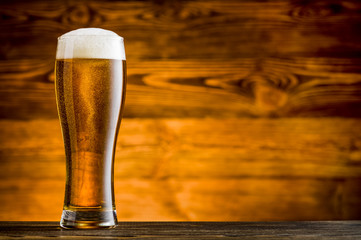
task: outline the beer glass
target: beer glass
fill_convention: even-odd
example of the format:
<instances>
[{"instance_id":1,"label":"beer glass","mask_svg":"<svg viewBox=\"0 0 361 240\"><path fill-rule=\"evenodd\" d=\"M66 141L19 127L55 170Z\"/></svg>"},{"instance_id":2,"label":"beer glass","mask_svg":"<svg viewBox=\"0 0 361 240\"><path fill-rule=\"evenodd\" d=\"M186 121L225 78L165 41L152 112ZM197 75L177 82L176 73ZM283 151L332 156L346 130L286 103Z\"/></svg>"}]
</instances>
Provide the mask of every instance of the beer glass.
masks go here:
<instances>
[{"instance_id":1,"label":"beer glass","mask_svg":"<svg viewBox=\"0 0 361 240\"><path fill-rule=\"evenodd\" d=\"M95 28L83 28L66 33L58 38L55 69L56 80L55 84L57 104L64 142L66 159L66 183L64 205L60 225L64 228L108 228L116 226L117 220L114 199L113 177L114 173L114 158L117 136L125 97L126 75L125 52L123 38L111 31Z\"/></svg>"}]
</instances>

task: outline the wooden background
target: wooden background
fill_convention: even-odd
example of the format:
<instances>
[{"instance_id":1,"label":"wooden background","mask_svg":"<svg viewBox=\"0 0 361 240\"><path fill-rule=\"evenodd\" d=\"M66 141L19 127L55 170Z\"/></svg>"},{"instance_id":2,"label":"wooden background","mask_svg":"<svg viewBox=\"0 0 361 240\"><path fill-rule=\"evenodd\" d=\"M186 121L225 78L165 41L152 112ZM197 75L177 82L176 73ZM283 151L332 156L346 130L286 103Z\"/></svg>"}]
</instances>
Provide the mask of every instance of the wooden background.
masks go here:
<instances>
[{"instance_id":1,"label":"wooden background","mask_svg":"<svg viewBox=\"0 0 361 240\"><path fill-rule=\"evenodd\" d=\"M118 140L115 167L115 186L118 220L308 220L361 219L361 2L350 0L309 1L305 0L245 1L178 1L79 1L71 0L54 1L36 0L32 1L0 1L0 220L59 220L61 215L65 180L65 164L63 144L57 113L54 90L54 65L57 37L66 32L81 27L98 27L113 30L125 38L128 69L128 89L124 116Z\"/></svg>"}]
</instances>

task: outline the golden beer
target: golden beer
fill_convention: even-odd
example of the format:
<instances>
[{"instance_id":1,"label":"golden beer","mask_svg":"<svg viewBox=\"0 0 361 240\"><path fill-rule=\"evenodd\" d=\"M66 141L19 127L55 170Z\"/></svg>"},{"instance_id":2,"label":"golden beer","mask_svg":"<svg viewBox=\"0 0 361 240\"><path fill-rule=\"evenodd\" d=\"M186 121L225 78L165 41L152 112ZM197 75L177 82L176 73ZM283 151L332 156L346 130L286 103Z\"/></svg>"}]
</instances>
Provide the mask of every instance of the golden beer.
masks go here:
<instances>
[{"instance_id":1,"label":"golden beer","mask_svg":"<svg viewBox=\"0 0 361 240\"><path fill-rule=\"evenodd\" d=\"M125 97L126 73L126 67L125 58L119 52L119 57L114 57L114 54L103 50L109 45L99 48L106 41L111 45L123 38L118 39L113 36L98 36L82 34L73 36L66 36L63 40L66 46L60 46L60 38L58 42L58 50L55 69L56 77L56 91L58 111L62 129L66 159L66 184L63 213L61 222L61 226L65 228L85 228L114 227L117 223L114 199L113 176L113 170L116 141ZM97 44L90 44L89 49L84 48L82 44L77 45L76 40L82 42L86 37ZM72 52L65 54L59 53L59 49L66 52L70 48ZM80 52L76 49L82 47Z\"/></svg>"}]
</instances>

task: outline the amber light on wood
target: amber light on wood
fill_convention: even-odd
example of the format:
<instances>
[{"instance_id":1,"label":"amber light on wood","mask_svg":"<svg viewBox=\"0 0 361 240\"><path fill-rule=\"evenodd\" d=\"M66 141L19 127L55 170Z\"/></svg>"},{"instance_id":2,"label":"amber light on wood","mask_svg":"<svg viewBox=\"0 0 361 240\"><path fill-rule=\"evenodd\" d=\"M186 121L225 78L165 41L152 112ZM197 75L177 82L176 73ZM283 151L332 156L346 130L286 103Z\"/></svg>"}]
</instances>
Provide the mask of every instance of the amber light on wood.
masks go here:
<instances>
[{"instance_id":1,"label":"amber light on wood","mask_svg":"<svg viewBox=\"0 0 361 240\"><path fill-rule=\"evenodd\" d=\"M55 101L53 72L57 37L74 28L94 26L113 30L125 38L128 72L128 88L123 122L118 140L115 167L115 196L119 220L308 220L361 219L361 50L360 13L361 5L359 1L197 1L47 1L37 0L29 2L22 1L4 2L0 4L0 118L0 220L59 220L62 206L65 176L65 158Z\"/></svg>"}]
</instances>

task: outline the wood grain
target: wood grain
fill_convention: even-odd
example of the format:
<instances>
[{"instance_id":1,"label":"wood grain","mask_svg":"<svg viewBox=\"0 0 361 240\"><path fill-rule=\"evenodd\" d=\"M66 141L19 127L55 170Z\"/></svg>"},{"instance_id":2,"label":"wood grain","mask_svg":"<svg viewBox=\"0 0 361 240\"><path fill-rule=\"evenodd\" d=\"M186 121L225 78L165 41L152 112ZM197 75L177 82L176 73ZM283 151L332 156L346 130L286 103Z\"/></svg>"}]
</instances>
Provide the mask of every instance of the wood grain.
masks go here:
<instances>
[{"instance_id":1,"label":"wood grain","mask_svg":"<svg viewBox=\"0 0 361 240\"><path fill-rule=\"evenodd\" d=\"M314 3L307 1L278 1L274 2L242 1L219 2L215 1L135 1L117 2L111 1L99 2L54 1L50 2L38 0L30 2L17 1L1 5L0 15L3 20L0 26L1 37L0 64L1 93L0 98L0 117L10 119L56 118L53 70L57 37L67 31L80 27L96 26L114 30L125 37L128 67L129 87L125 113L125 117L287 117L308 117L331 116L360 117L360 78L361 35L358 30L361 20L359 12L361 6L358 1L318 1Z\"/></svg>"},{"instance_id":2,"label":"wood grain","mask_svg":"<svg viewBox=\"0 0 361 240\"><path fill-rule=\"evenodd\" d=\"M0 222L0 239L4 239L24 237L29 237L33 239L53 238L70 239L77 239L81 238L94 239L104 238L111 239L175 239L179 240L190 239L232 239L236 238L247 239L314 239L320 240L343 239L357 239L361 237L360 225L360 221L340 221L316 222L311 222L120 222L118 227L114 229L104 230L61 230L57 222Z\"/></svg>"},{"instance_id":3,"label":"wood grain","mask_svg":"<svg viewBox=\"0 0 361 240\"><path fill-rule=\"evenodd\" d=\"M57 36L80 27L99 27L113 30L125 38L128 72L128 83L124 123L121 129L117 147L115 178L119 219L124 220L300 220L361 219L361 123L361 31L361 4L359 0L305 1L301 0L251 1L192 0L188 1L75 1L13 0L0 3L0 220L45 220L58 221L61 211L65 179L64 153L54 91L54 64Z\"/></svg>"},{"instance_id":4,"label":"wood grain","mask_svg":"<svg viewBox=\"0 0 361 240\"><path fill-rule=\"evenodd\" d=\"M361 191L359 187L361 180L361 127L359 119L337 119L333 118L307 119L293 119L225 119L221 121L213 119L124 119L118 140L115 164L115 189L119 220L213 220L217 221L274 220L314 220L337 219L358 219L361 213L360 201ZM0 147L1 156L0 219L15 220L58 220L61 214L65 180L65 160L59 121L55 120L9 121L1 120L0 134L3 143Z\"/></svg>"},{"instance_id":5,"label":"wood grain","mask_svg":"<svg viewBox=\"0 0 361 240\"><path fill-rule=\"evenodd\" d=\"M351 62L346 59L300 59L265 59L256 63L253 59L231 60L221 63L213 60L199 61L162 61L158 60L144 61L136 63L128 61L128 83L126 103L124 117L131 117L263 117L316 117L333 116L360 117L361 74L353 72L359 70L356 62ZM51 64L39 64L43 69L37 69L30 66L24 70L24 79L15 80L11 77L12 73L2 75L2 100L0 113L2 118L19 119L50 118L57 118L52 68ZM47 76L41 78L30 70L41 72ZM338 65L339 70L344 72L334 71L334 65ZM262 65L263 71L257 71L258 65Z\"/></svg>"}]
</instances>

